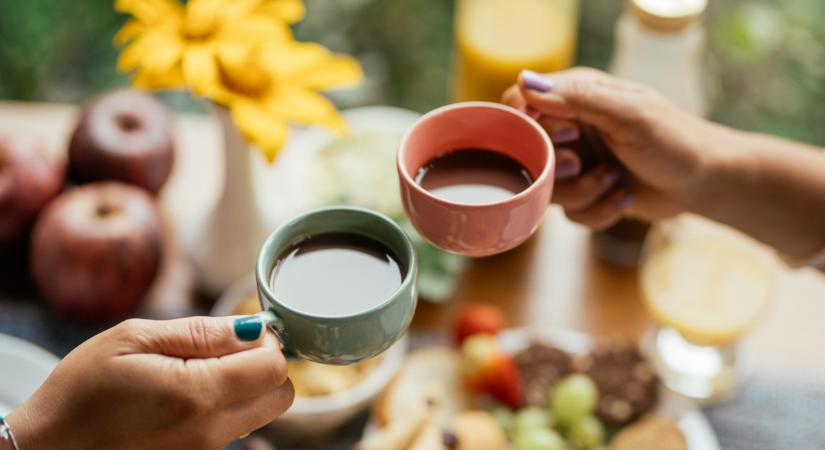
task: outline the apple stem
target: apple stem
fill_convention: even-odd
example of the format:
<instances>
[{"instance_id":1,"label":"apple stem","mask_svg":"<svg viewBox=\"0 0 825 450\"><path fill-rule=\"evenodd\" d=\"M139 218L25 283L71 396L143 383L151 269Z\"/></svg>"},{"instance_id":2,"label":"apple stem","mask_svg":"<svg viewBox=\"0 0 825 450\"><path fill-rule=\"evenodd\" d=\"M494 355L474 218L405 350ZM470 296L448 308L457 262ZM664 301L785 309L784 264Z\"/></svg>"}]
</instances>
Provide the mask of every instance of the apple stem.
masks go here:
<instances>
[{"instance_id":1,"label":"apple stem","mask_svg":"<svg viewBox=\"0 0 825 450\"><path fill-rule=\"evenodd\" d=\"M139 128L139 123L138 119L133 116L129 114L121 114L115 117L118 124L123 130L128 132L133 131Z\"/></svg>"},{"instance_id":2,"label":"apple stem","mask_svg":"<svg viewBox=\"0 0 825 450\"><path fill-rule=\"evenodd\" d=\"M103 218L110 215L115 212L117 208L111 205L104 203L97 206L96 213L98 217Z\"/></svg>"}]
</instances>

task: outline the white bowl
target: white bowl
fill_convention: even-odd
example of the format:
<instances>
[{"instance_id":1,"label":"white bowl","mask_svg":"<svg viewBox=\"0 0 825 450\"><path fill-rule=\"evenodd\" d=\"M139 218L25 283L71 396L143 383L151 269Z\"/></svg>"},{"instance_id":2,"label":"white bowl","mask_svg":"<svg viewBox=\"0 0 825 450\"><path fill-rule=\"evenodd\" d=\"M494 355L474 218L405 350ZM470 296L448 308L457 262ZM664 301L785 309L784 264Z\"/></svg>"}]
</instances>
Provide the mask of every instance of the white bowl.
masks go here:
<instances>
[{"instance_id":1,"label":"white bowl","mask_svg":"<svg viewBox=\"0 0 825 450\"><path fill-rule=\"evenodd\" d=\"M407 339L406 335L382 354L382 359L364 379L350 389L326 396L296 397L292 407L283 415L268 426L280 436L295 438L320 435L333 430L355 416L373 403L381 392L389 383L402 364L407 349ZM222 294L211 311L211 315L216 316L231 315L238 304L256 294L255 276L249 276L235 283Z\"/></svg>"},{"instance_id":2,"label":"white bowl","mask_svg":"<svg viewBox=\"0 0 825 450\"><path fill-rule=\"evenodd\" d=\"M25 401L42 384L59 361L57 357L37 346L24 340L0 333L0 415L5 415Z\"/></svg>"}]
</instances>

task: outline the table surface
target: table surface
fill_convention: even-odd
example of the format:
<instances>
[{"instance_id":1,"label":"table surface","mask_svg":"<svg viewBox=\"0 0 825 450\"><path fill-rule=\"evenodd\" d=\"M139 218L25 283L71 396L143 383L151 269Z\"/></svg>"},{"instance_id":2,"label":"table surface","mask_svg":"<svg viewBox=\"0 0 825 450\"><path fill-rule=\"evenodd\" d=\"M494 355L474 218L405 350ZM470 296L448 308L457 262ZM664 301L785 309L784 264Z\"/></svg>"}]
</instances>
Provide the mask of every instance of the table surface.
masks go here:
<instances>
[{"instance_id":1,"label":"table surface","mask_svg":"<svg viewBox=\"0 0 825 450\"><path fill-rule=\"evenodd\" d=\"M641 303L635 270L614 267L599 260L594 254L587 230L567 220L559 209L551 207L540 231L525 244L506 254L472 261L453 298L442 304L420 303L412 326L419 329L446 329L456 308L468 302L484 302L501 306L513 326L562 327L590 333L597 336L620 335L637 340L652 323ZM825 329L821 326L825 313L825 275L810 268L783 273L777 300L770 315L746 340L752 362L762 370L825 375ZM162 209L172 217L172 232L180 234L205 215L216 200L222 178L219 128L212 117L180 113L176 119L178 151L175 168L161 196ZM76 106L59 104L0 102L0 130L25 130L40 136L57 156L63 154L77 114ZM191 274L187 270L181 252L173 250L174 270L165 270L164 278L176 281L167 283L187 289L170 289L156 301L169 312L191 301Z\"/></svg>"}]
</instances>

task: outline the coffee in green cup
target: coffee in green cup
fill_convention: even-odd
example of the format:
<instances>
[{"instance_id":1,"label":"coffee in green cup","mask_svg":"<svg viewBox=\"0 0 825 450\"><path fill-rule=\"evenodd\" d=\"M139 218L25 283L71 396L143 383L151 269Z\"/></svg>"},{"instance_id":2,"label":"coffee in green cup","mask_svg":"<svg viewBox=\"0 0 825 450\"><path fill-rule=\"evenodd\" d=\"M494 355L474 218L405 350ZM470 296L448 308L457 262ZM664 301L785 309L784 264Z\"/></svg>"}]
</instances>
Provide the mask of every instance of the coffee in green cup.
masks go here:
<instances>
[{"instance_id":1,"label":"coffee in green cup","mask_svg":"<svg viewBox=\"0 0 825 450\"><path fill-rule=\"evenodd\" d=\"M417 298L417 262L412 243L396 223L383 215L361 208L343 206L320 209L299 216L275 230L266 241L260 253L256 270L256 279L264 318L281 339L285 352L320 363L349 364L380 354L404 334L413 316Z\"/></svg>"}]
</instances>

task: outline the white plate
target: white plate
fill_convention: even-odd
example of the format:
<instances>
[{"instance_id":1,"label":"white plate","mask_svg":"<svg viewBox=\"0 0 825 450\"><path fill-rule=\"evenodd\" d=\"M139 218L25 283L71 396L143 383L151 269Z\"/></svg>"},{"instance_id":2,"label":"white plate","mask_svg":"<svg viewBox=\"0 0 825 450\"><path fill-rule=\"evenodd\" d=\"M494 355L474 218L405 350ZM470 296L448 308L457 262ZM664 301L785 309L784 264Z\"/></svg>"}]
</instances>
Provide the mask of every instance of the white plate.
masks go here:
<instances>
[{"instance_id":1,"label":"white plate","mask_svg":"<svg viewBox=\"0 0 825 450\"><path fill-rule=\"evenodd\" d=\"M675 420L687 439L689 450L720 450L720 446L713 430L705 417L692 401L679 397L663 388L661 392L660 404L656 411ZM499 334L499 340L504 350L510 354L514 354L524 349L532 342L538 341L551 344L569 353L579 355L588 353L594 347L594 340L585 334L568 330L556 329L543 329L539 330L522 328L506 330ZM377 429L372 419L367 425L364 432L365 438L374 433Z\"/></svg>"},{"instance_id":2,"label":"white plate","mask_svg":"<svg viewBox=\"0 0 825 450\"><path fill-rule=\"evenodd\" d=\"M24 340L0 333L0 415L5 415L25 401L45 380L60 360L57 357L39 347Z\"/></svg>"}]
</instances>

